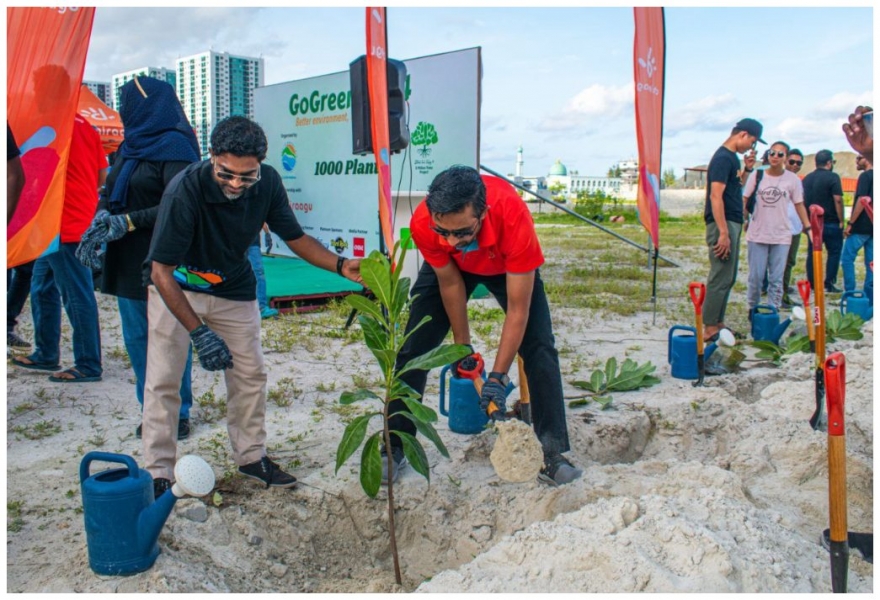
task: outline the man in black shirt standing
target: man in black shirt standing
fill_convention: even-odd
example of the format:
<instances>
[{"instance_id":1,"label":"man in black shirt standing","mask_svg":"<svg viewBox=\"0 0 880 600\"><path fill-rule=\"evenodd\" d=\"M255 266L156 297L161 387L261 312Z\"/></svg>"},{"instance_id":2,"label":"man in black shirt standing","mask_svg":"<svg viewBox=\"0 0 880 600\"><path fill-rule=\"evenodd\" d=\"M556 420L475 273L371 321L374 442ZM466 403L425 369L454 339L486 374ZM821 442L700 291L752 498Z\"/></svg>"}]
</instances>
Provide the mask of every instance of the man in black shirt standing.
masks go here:
<instances>
[{"instance_id":1,"label":"man in black shirt standing","mask_svg":"<svg viewBox=\"0 0 880 600\"><path fill-rule=\"evenodd\" d=\"M191 340L203 368L212 371L223 370L227 388L228 431L238 472L274 487L293 487L297 481L266 455L265 413L267 392L267 378L260 341L260 316L255 294L256 282L246 251L265 223L293 252L311 264L359 282L360 261L343 259L303 232L292 211L279 174L269 165L262 165L268 145L264 131L246 117L234 116L220 121L211 134L211 159L189 165L168 184L162 199L145 268L145 278L148 282L148 344L143 427L144 458L148 472L154 477L154 491L157 496L170 487L176 455L176 436L180 402L180 380Z\"/></svg>"},{"instance_id":2,"label":"man in black shirt standing","mask_svg":"<svg viewBox=\"0 0 880 600\"><path fill-rule=\"evenodd\" d=\"M813 282L812 238L808 238L808 248L806 264L807 277L812 287L823 283L826 292L838 294L841 290L835 286L838 270L840 265L843 234L841 227L843 220L842 187L839 175L833 172L834 159L831 150L821 150L815 155L816 170L806 176L803 181L805 205L808 212L811 205L820 205L824 210L823 242L827 252L825 275L824 282Z\"/></svg>"},{"instance_id":3,"label":"man in black shirt standing","mask_svg":"<svg viewBox=\"0 0 880 600\"><path fill-rule=\"evenodd\" d=\"M706 340L714 337L719 330L726 327L723 321L730 292L736 280L744 205L742 193L743 181L754 168L756 154L754 148L757 142L766 143L761 138L763 127L757 120L747 118L741 120L735 125L726 141L714 154L708 166L704 219L706 224L706 240L709 250L710 271L707 282L706 295L703 308ZM747 153L744 157L745 168L741 169L738 153Z\"/></svg>"},{"instance_id":4,"label":"man in black shirt standing","mask_svg":"<svg viewBox=\"0 0 880 600\"><path fill-rule=\"evenodd\" d=\"M850 218L844 232L845 240L841 260L845 291L854 291L856 286L855 261L859 250L864 248L865 275L864 292L873 306L873 276L870 264L873 260L873 225L860 203L860 198L867 197L872 203L873 191L873 172L872 165L861 155L857 155L856 160L858 170L863 172L859 176Z\"/></svg>"}]
</instances>

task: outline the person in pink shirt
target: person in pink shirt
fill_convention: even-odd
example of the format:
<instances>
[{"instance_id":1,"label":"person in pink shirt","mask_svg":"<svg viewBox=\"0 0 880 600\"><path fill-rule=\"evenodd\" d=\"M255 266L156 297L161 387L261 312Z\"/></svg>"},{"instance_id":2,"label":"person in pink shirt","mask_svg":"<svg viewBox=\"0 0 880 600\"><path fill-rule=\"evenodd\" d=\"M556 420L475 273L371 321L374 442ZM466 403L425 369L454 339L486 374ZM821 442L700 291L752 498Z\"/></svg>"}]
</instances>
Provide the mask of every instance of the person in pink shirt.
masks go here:
<instances>
[{"instance_id":1,"label":"person in pink shirt","mask_svg":"<svg viewBox=\"0 0 880 600\"><path fill-rule=\"evenodd\" d=\"M792 172L785 169L784 163L790 149L785 142L778 141L772 144L768 153L769 167L765 169L759 183L756 170L748 177L743 192L744 205L757 189L754 213L746 236L749 268L747 297L750 321L755 307L760 303L762 282L765 272L769 272L768 303L778 309L782 307L783 277L791 239L791 229L787 213L789 204L793 204L806 234L809 230L809 220L803 204L803 188L801 180Z\"/></svg>"}]
</instances>

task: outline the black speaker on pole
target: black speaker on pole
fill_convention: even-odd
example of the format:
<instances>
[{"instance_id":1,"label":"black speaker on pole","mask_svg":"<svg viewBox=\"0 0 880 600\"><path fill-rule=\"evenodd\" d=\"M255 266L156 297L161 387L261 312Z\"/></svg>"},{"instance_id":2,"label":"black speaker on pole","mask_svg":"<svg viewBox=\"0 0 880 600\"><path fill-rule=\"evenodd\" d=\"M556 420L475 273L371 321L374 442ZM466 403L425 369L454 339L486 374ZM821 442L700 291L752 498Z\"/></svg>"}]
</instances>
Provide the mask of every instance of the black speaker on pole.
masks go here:
<instances>
[{"instance_id":1,"label":"black speaker on pole","mask_svg":"<svg viewBox=\"0 0 880 600\"><path fill-rule=\"evenodd\" d=\"M362 55L350 64L350 80L352 115L352 131L353 153L362 155L372 153L372 142L370 108L367 74L366 56ZM410 140L410 135L406 125L406 102L405 95L407 71L404 62L392 59L386 59L387 69L389 131L390 151L397 152L406 148Z\"/></svg>"}]
</instances>

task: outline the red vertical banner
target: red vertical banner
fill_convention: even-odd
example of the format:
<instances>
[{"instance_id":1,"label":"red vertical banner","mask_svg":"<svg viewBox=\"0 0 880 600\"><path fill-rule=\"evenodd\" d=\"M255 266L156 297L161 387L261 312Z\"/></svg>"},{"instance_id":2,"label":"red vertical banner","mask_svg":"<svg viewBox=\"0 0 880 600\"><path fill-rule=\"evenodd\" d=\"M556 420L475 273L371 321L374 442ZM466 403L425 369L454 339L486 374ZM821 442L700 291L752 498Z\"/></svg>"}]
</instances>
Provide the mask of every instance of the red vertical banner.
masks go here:
<instances>
[{"instance_id":1,"label":"red vertical banner","mask_svg":"<svg viewBox=\"0 0 880 600\"><path fill-rule=\"evenodd\" d=\"M637 201L639 220L651 236L655 248L659 248L659 214L665 73L665 30L664 9L653 7L635 7L634 12L635 25L634 48L634 69L636 132L639 154L639 180Z\"/></svg>"},{"instance_id":2,"label":"red vertical banner","mask_svg":"<svg viewBox=\"0 0 880 600\"><path fill-rule=\"evenodd\" d=\"M390 140L388 110L386 8L366 7L367 73L373 150L377 168L379 191L379 212L381 231L386 251L390 253L394 245L394 235L392 224L390 153Z\"/></svg>"},{"instance_id":3,"label":"red vertical banner","mask_svg":"<svg viewBox=\"0 0 880 600\"><path fill-rule=\"evenodd\" d=\"M78 99L80 91L95 9L70 7L7 7L7 119L20 149L25 178L25 185L12 221L7 225L7 268L27 262L57 249L64 196L65 175Z\"/></svg>"}]
</instances>

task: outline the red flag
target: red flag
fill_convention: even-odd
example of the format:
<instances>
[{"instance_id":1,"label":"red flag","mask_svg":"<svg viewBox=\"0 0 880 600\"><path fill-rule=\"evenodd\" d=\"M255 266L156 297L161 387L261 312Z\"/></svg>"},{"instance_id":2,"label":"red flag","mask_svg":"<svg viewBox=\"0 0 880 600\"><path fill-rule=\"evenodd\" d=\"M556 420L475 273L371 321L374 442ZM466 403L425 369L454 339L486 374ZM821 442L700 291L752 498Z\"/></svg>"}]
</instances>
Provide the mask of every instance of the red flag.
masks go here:
<instances>
[{"instance_id":1,"label":"red flag","mask_svg":"<svg viewBox=\"0 0 880 600\"><path fill-rule=\"evenodd\" d=\"M386 23L386 8L366 7L367 75L371 117L371 127L373 150L377 168L379 188L379 211L381 230L387 252L391 252L394 246L394 235L392 224L390 155L390 140L388 114L387 56Z\"/></svg>"},{"instance_id":2,"label":"red flag","mask_svg":"<svg viewBox=\"0 0 880 600\"><path fill-rule=\"evenodd\" d=\"M665 25L663 8L635 7L634 12L635 26L634 59L636 134L639 152L639 182L637 203L640 222L650 234L655 248L659 248L659 211L665 71Z\"/></svg>"},{"instance_id":3,"label":"red flag","mask_svg":"<svg viewBox=\"0 0 880 600\"><path fill-rule=\"evenodd\" d=\"M7 268L25 263L57 248L64 195L65 176L74 122L94 15L95 8L57 7L7 8L7 119L22 153L21 158L25 174L25 185L12 221L7 225Z\"/></svg>"}]
</instances>

